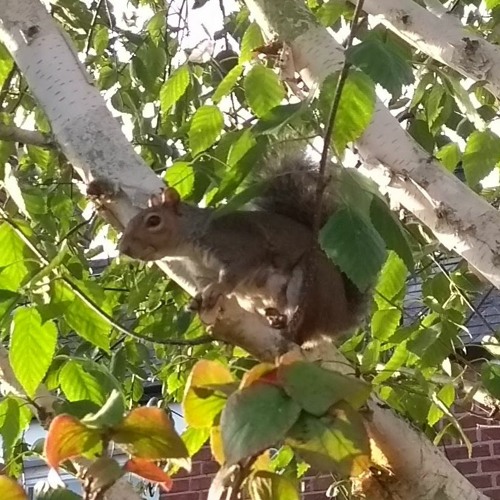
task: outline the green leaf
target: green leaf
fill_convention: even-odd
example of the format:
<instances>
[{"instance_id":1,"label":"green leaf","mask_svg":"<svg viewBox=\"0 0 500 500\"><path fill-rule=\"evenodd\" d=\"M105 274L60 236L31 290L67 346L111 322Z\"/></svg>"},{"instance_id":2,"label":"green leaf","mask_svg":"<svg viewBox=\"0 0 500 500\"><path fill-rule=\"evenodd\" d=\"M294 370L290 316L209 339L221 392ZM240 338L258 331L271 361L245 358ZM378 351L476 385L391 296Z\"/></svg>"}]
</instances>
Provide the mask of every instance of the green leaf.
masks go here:
<instances>
[{"instance_id":1,"label":"green leaf","mask_svg":"<svg viewBox=\"0 0 500 500\"><path fill-rule=\"evenodd\" d=\"M270 134L276 134L287 124L294 118L298 116L305 108L303 102L298 102L300 103L289 104L278 106L272 109L253 126L253 131L257 134L263 135Z\"/></svg>"},{"instance_id":2,"label":"green leaf","mask_svg":"<svg viewBox=\"0 0 500 500\"><path fill-rule=\"evenodd\" d=\"M286 395L280 388L268 384L256 382L250 386L232 394L229 398L221 416L221 429L223 446L227 464L234 464L245 458L262 451L274 445L283 439L288 431L298 419L300 412L300 406Z\"/></svg>"},{"instance_id":3,"label":"green leaf","mask_svg":"<svg viewBox=\"0 0 500 500\"><path fill-rule=\"evenodd\" d=\"M107 400L102 407L97 413L89 415L82 419L82 421L88 428L99 428L101 429L113 427L121 423L125 412L125 401L123 396L118 390L113 390Z\"/></svg>"},{"instance_id":4,"label":"green leaf","mask_svg":"<svg viewBox=\"0 0 500 500\"><path fill-rule=\"evenodd\" d=\"M491 131L488 130L484 131L474 131L468 138L463 157L463 166L467 182L470 186L474 186L490 173L500 161L500 138Z\"/></svg>"},{"instance_id":5,"label":"green leaf","mask_svg":"<svg viewBox=\"0 0 500 500\"><path fill-rule=\"evenodd\" d=\"M252 474L249 479L248 489L252 500L300 500L300 496L298 490L298 485L293 483L291 480L282 475L266 471L261 470Z\"/></svg>"},{"instance_id":6,"label":"green leaf","mask_svg":"<svg viewBox=\"0 0 500 500\"><path fill-rule=\"evenodd\" d=\"M167 168L164 175L164 178L169 186L174 187L179 193L181 199L184 199L190 195L193 189L195 176L192 165L187 162L183 162L179 161Z\"/></svg>"},{"instance_id":7,"label":"green leaf","mask_svg":"<svg viewBox=\"0 0 500 500\"><path fill-rule=\"evenodd\" d=\"M98 24L94 31L93 42L93 46L97 54L102 55L108 46L109 42L109 32L106 26Z\"/></svg>"},{"instance_id":8,"label":"green leaf","mask_svg":"<svg viewBox=\"0 0 500 500\"><path fill-rule=\"evenodd\" d=\"M375 339L370 341L366 347L363 352L361 363L361 369L363 373L369 372L375 368L380 359L380 340Z\"/></svg>"},{"instance_id":9,"label":"green leaf","mask_svg":"<svg viewBox=\"0 0 500 500\"><path fill-rule=\"evenodd\" d=\"M166 28L167 14L167 10L161 9L156 12L149 20L147 23L146 28L151 40L158 46L162 43L164 43L164 39Z\"/></svg>"},{"instance_id":10,"label":"green leaf","mask_svg":"<svg viewBox=\"0 0 500 500\"><path fill-rule=\"evenodd\" d=\"M347 8L345 0L331 0L322 5L316 10L315 14L318 20L323 26L327 27L331 26L338 21Z\"/></svg>"},{"instance_id":11,"label":"green leaf","mask_svg":"<svg viewBox=\"0 0 500 500\"><path fill-rule=\"evenodd\" d=\"M414 268L414 261L412 251L407 238L404 228L394 215L385 202L378 197L374 195L370 207L370 219L373 225L385 242L387 249L392 250L398 254L405 264L408 270L412 271Z\"/></svg>"},{"instance_id":12,"label":"green leaf","mask_svg":"<svg viewBox=\"0 0 500 500\"><path fill-rule=\"evenodd\" d=\"M42 322L40 315L34 307L23 307L16 310L13 319L10 343L9 359L15 375L29 397L33 397L38 387L42 381L52 361L55 351L58 333L55 324L51 321Z\"/></svg>"},{"instance_id":13,"label":"green leaf","mask_svg":"<svg viewBox=\"0 0 500 500\"><path fill-rule=\"evenodd\" d=\"M351 48L348 53L347 57L354 65L365 73L375 82L379 84L387 90L392 95L400 95L404 85L411 85L414 81L414 77L411 62L404 58L399 48L392 43L389 37L382 38L381 34L372 32L367 35L361 43Z\"/></svg>"},{"instance_id":14,"label":"green leaf","mask_svg":"<svg viewBox=\"0 0 500 500\"><path fill-rule=\"evenodd\" d=\"M279 371L279 378L282 382L284 391L305 410L313 415L320 416L326 413L328 409L340 401L347 401L352 406L357 408L364 404L370 395L371 389L370 385L362 380L325 369L313 363L305 362L296 362L291 364L280 366Z\"/></svg>"},{"instance_id":15,"label":"green leaf","mask_svg":"<svg viewBox=\"0 0 500 500\"><path fill-rule=\"evenodd\" d=\"M265 42L260 28L256 22L252 22L248 27L245 32L242 38L241 45L239 60L239 64L245 63L249 61L253 58L253 53L254 49L264 45Z\"/></svg>"},{"instance_id":16,"label":"green leaf","mask_svg":"<svg viewBox=\"0 0 500 500\"><path fill-rule=\"evenodd\" d=\"M175 430L172 419L167 415L166 410L158 408L148 407L140 407L132 410L120 425L116 426L110 434L112 439L134 457L152 460L158 460L172 458L188 458L188 453L184 443Z\"/></svg>"},{"instance_id":17,"label":"green leaf","mask_svg":"<svg viewBox=\"0 0 500 500\"><path fill-rule=\"evenodd\" d=\"M81 363L70 359L63 367L59 374L60 385L62 390L69 401L89 400L102 405L106 402L107 398L106 393L106 389L99 378L95 373L89 373Z\"/></svg>"},{"instance_id":18,"label":"green leaf","mask_svg":"<svg viewBox=\"0 0 500 500\"><path fill-rule=\"evenodd\" d=\"M163 85L160 91L160 102L161 112L166 115L171 109L185 93L189 85L191 76L187 65L183 65L177 69Z\"/></svg>"},{"instance_id":19,"label":"green leaf","mask_svg":"<svg viewBox=\"0 0 500 500\"><path fill-rule=\"evenodd\" d=\"M0 44L0 87L3 85L6 79L13 67L13 60L9 52L4 45Z\"/></svg>"},{"instance_id":20,"label":"green leaf","mask_svg":"<svg viewBox=\"0 0 500 500\"><path fill-rule=\"evenodd\" d=\"M23 282L27 280L28 275L37 268L36 264L27 260L34 257L26 245L12 227L5 222L0 225L0 248L2 249L0 253L0 289L18 292ZM26 235L31 236L32 232L30 228L16 221Z\"/></svg>"},{"instance_id":21,"label":"green leaf","mask_svg":"<svg viewBox=\"0 0 500 500\"><path fill-rule=\"evenodd\" d=\"M367 471L370 465L370 449L369 440L361 416L346 404L342 404L331 416L319 418L303 413L296 424L290 432L285 442L289 445L307 462L318 471L330 472L335 471L344 476L357 476Z\"/></svg>"},{"instance_id":22,"label":"green leaf","mask_svg":"<svg viewBox=\"0 0 500 500\"><path fill-rule=\"evenodd\" d=\"M494 363L488 362L483 365L481 374L483 383L485 387L491 395L495 398L500 399L500 365Z\"/></svg>"},{"instance_id":23,"label":"green leaf","mask_svg":"<svg viewBox=\"0 0 500 500\"><path fill-rule=\"evenodd\" d=\"M342 92L334 123L332 138L333 145L338 155L342 156L348 143L359 139L368 126L371 122L375 108L375 86L372 80L366 75L359 71L351 71L345 82ZM326 79L321 90L320 100L320 104L325 121L329 118L337 84L338 77L334 75Z\"/></svg>"},{"instance_id":24,"label":"green leaf","mask_svg":"<svg viewBox=\"0 0 500 500\"><path fill-rule=\"evenodd\" d=\"M391 251L385 263L379 276L378 282L376 286L375 301L379 309L386 309L392 307L395 302L403 299L408 271L403 262L395 252Z\"/></svg>"},{"instance_id":25,"label":"green leaf","mask_svg":"<svg viewBox=\"0 0 500 500\"><path fill-rule=\"evenodd\" d=\"M53 284L52 304L62 306L64 313L64 319L73 330L80 336L94 345L108 351L110 343L109 333L111 328L108 321L79 296L59 281L55 281Z\"/></svg>"},{"instance_id":26,"label":"green leaf","mask_svg":"<svg viewBox=\"0 0 500 500\"><path fill-rule=\"evenodd\" d=\"M495 7L500 6L500 0L485 0L485 4L488 9L493 10Z\"/></svg>"},{"instance_id":27,"label":"green leaf","mask_svg":"<svg viewBox=\"0 0 500 500\"><path fill-rule=\"evenodd\" d=\"M279 105L286 95L286 92L276 73L272 69L267 68L260 64L256 64L246 76L244 80L244 87L246 98L251 109L257 117L262 118L274 108Z\"/></svg>"},{"instance_id":28,"label":"green leaf","mask_svg":"<svg viewBox=\"0 0 500 500\"><path fill-rule=\"evenodd\" d=\"M187 427L181 436L185 444L188 451L189 456L191 457L197 453L203 446L206 443L210 436L210 427L205 427L201 428Z\"/></svg>"},{"instance_id":29,"label":"green leaf","mask_svg":"<svg viewBox=\"0 0 500 500\"><path fill-rule=\"evenodd\" d=\"M189 141L191 152L193 157L207 149L215 143L223 128L224 120L222 113L216 106L202 105L195 113L192 119L189 134Z\"/></svg>"},{"instance_id":30,"label":"green leaf","mask_svg":"<svg viewBox=\"0 0 500 500\"><path fill-rule=\"evenodd\" d=\"M348 207L343 207L336 212L327 222L320 232L320 244L324 251L362 292L373 284L386 258L385 243L370 222L366 220Z\"/></svg>"},{"instance_id":31,"label":"green leaf","mask_svg":"<svg viewBox=\"0 0 500 500\"><path fill-rule=\"evenodd\" d=\"M228 72L218 86L212 97L212 101L217 105L220 101L220 100L230 94L236 83L241 75L243 71L243 65L237 65Z\"/></svg>"},{"instance_id":32,"label":"green leaf","mask_svg":"<svg viewBox=\"0 0 500 500\"><path fill-rule=\"evenodd\" d=\"M381 383L387 380L393 376L395 371L401 367L407 360L409 355L406 341L398 345L395 349L393 354L389 360L386 364L384 368L373 380L373 384L376 385Z\"/></svg>"},{"instance_id":33,"label":"green leaf","mask_svg":"<svg viewBox=\"0 0 500 500\"><path fill-rule=\"evenodd\" d=\"M456 168L462 157L462 155L459 146L455 143L451 142L440 148L436 153L436 157L444 166L448 171L453 172Z\"/></svg>"},{"instance_id":34,"label":"green leaf","mask_svg":"<svg viewBox=\"0 0 500 500\"><path fill-rule=\"evenodd\" d=\"M381 341L387 341L395 332L399 326L402 315L401 309L395 308L387 308L375 311L372 317L371 323L372 337Z\"/></svg>"}]
</instances>

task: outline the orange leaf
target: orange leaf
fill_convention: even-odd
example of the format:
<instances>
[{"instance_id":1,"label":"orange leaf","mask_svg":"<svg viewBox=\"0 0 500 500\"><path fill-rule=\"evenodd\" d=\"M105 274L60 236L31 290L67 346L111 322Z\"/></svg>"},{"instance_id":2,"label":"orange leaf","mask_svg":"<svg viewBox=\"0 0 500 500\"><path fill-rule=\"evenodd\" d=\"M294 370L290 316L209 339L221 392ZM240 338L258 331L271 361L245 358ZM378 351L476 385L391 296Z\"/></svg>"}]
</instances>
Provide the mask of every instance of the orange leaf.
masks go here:
<instances>
[{"instance_id":1,"label":"orange leaf","mask_svg":"<svg viewBox=\"0 0 500 500\"><path fill-rule=\"evenodd\" d=\"M173 458L183 458L188 457L188 453L184 443L175 430L173 423L165 411L165 410L152 407L141 407L133 410L128 414L120 425L114 428L111 435L112 439L133 456L151 460L155 460Z\"/></svg>"},{"instance_id":2,"label":"orange leaf","mask_svg":"<svg viewBox=\"0 0 500 500\"><path fill-rule=\"evenodd\" d=\"M268 363L261 363L256 365L246 373L243 377L240 386L240 390L251 385L257 381L265 381L271 383L277 383L277 370L275 365Z\"/></svg>"},{"instance_id":3,"label":"orange leaf","mask_svg":"<svg viewBox=\"0 0 500 500\"><path fill-rule=\"evenodd\" d=\"M169 475L154 463L149 460L139 458L135 458L127 461L124 466L124 470L137 475L152 482L159 483L162 488L166 491L170 491L173 485L173 482Z\"/></svg>"},{"instance_id":4,"label":"orange leaf","mask_svg":"<svg viewBox=\"0 0 500 500\"><path fill-rule=\"evenodd\" d=\"M47 437L45 441L44 452L47 462L52 468L57 468L61 462L74 457L80 456L94 448L101 440L101 436L97 430L89 429L73 416L62 414L54 418L50 425Z\"/></svg>"},{"instance_id":5,"label":"orange leaf","mask_svg":"<svg viewBox=\"0 0 500 500\"><path fill-rule=\"evenodd\" d=\"M1 475L0 478L0 498L3 500L27 500L27 496L26 493L18 482L6 476Z\"/></svg>"}]
</instances>

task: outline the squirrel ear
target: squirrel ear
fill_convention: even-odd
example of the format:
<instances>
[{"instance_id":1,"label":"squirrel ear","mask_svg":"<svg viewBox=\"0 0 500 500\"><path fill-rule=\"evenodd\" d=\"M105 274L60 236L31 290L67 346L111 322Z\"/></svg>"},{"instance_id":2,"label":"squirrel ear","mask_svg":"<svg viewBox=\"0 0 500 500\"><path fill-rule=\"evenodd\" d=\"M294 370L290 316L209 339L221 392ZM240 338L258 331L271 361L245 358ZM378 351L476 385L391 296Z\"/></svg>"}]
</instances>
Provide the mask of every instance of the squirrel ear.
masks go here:
<instances>
[{"instance_id":1,"label":"squirrel ear","mask_svg":"<svg viewBox=\"0 0 500 500\"><path fill-rule=\"evenodd\" d=\"M163 199L162 195L156 194L152 194L154 195L151 195L148 201L148 207L150 208L154 207L158 207L162 205L163 203Z\"/></svg>"},{"instance_id":2,"label":"squirrel ear","mask_svg":"<svg viewBox=\"0 0 500 500\"><path fill-rule=\"evenodd\" d=\"M161 195L163 205L167 206L168 208L172 208L175 210L180 202L180 198L179 193L173 188L169 187L164 190L163 191Z\"/></svg>"}]
</instances>

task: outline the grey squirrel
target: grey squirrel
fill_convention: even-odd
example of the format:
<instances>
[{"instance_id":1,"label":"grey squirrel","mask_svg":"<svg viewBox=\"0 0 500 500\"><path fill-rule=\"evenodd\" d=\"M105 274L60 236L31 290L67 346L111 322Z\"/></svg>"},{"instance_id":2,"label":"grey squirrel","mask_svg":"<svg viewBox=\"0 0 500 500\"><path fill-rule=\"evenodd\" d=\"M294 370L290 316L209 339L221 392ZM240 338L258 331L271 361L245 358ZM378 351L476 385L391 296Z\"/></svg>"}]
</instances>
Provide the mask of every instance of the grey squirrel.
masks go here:
<instances>
[{"instance_id":1,"label":"grey squirrel","mask_svg":"<svg viewBox=\"0 0 500 500\"><path fill-rule=\"evenodd\" d=\"M140 212L128 223L118 247L121 253L142 261L163 259L180 261L198 286L199 293L195 300L201 315L211 311L218 313L221 297L235 296L243 309L259 313L265 322L276 328L283 329L292 321L301 296L301 286L309 270L307 263L312 250L315 264L311 273L299 323L295 328L295 341L299 345L322 334L331 337L336 337L354 328L359 324L366 309L368 294L360 291L321 250L313 247L312 235L313 211L318 174L316 166L302 154L273 155L259 175L264 182L263 192L254 202L254 210L240 210L218 216L216 209L193 206L181 201L176 190L170 187L151 197L149 207ZM321 223L336 210L335 181L331 180L325 194Z\"/></svg>"}]
</instances>

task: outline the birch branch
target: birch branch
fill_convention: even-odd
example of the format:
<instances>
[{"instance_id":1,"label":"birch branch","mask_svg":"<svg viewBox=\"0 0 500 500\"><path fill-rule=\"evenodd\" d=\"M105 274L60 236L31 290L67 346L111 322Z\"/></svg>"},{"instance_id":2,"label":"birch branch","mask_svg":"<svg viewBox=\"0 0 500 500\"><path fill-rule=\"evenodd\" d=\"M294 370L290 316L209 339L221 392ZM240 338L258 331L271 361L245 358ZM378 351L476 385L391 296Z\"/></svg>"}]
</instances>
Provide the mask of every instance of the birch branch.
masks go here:
<instances>
[{"instance_id":1,"label":"birch branch","mask_svg":"<svg viewBox=\"0 0 500 500\"><path fill-rule=\"evenodd\" d=\"M472 31L467 29L451 14L447 14L441 4L441 13L437 16L435 5L439 2L432 2L432 12L421 6L413 0L364 0L364 10L400 37L425 54L457 71L463 75L476 81L486 81L486 86L498 99L500 95L500 47L494 45ZM354 4L355 0L349 0Z\"/></svg>"}]
</instances>

